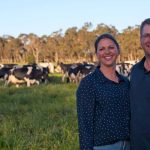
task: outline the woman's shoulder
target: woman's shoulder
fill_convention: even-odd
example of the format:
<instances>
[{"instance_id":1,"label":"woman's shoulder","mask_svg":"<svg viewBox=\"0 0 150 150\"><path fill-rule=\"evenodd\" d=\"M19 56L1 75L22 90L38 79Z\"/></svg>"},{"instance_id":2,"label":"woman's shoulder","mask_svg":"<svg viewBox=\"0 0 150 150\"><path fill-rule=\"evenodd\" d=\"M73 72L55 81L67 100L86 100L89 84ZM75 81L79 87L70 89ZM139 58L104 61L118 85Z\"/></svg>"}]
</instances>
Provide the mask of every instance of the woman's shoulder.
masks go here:
<instances>
[{"instance_id":1,"label":"woman's shoulder","mask_svg":"<svg viewBox=\"0 0 150 150\"><path fill-rule=\"evenodd\" d=\"M80 82L78 88L80 88L83 87L81 88L85 87L86 88L87 87L92 88L95 80L95 72L94 74L95 71L85 76Z\"/></svg>"},{"instance_id":2,"label":"woman's shoulder","mask_svg":"<svg viewBox=\"0 0 150 150\"><path fill-rule=\"evenodd\" d=\"M85 76L81 81L82 82L92 82L95 78L95 69L94 71Z\"/></svg>"},{"instance_id":3,"label":"woman's shoulder","mask_svg":"<svg viewBox=\"0 0 150 150\"><path fill-rule=\"evenodd\" d=\"M86 95L94 92L94 82L95 84L94 79L95 78L94 75L95 77L94 72L91 73L86 76L81 80L77 89L76 93L79 97L80 94L82 94L86 93Z\"/></svg>"}]
</instances>

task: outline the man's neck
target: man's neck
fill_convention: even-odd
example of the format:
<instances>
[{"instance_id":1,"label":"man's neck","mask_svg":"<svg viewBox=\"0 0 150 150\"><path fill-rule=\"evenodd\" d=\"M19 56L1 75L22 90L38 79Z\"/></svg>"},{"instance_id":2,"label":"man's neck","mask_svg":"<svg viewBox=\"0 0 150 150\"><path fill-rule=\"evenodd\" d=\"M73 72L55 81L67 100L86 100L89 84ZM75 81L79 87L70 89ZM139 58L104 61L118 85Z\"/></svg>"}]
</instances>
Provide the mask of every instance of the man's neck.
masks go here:
<instances>
[{"instance_id":1,"label":"man's neck","mask_svg":"<svg viewBox=\"0 0 150 150\"><path fill-rule=\"evenodd\" d=\"M144 64L145 69L148 71L150 71L150 57L146 57Z\"/></svg>"}]
</instances>

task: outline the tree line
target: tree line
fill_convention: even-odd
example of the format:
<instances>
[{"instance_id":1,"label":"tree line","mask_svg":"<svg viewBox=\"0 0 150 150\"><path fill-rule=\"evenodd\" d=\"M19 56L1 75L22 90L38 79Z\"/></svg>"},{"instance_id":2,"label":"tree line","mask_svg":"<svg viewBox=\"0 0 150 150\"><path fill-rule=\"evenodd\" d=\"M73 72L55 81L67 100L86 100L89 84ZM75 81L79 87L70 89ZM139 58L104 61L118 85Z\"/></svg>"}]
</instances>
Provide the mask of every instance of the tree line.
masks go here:
<instances>
[{"instance_id":1,"label":"tree line","mask_svg":"<svg viewBox=\"0 0 150 150\"><path fill-rule=\"evenodd\" d=\"M94 46L94 42L97 36L105 32L108 32L115 36L119 43L121 48L121 54L118 61L121 62L128 60L136 60L140 59L143 55L143 51L141 49L140 45L140 41L139 26L137 25L133 27L129 26L120 33L115 27L115 26L103 24L103 23L97 25L96 28L91 30L93 24L87 21L79 30L77 27L73 27L69 28L63 34L61 29L52 33L48 36L44 35L40 37L33 33L27 34L21 34L16 38L12 36L7 35L0 37L0 63L37 63L43 61L43 62L47 61L56 63L63 62L81 62L85 61L92 62L96 61L95 54Z\"/></svg>"}]
</instances>

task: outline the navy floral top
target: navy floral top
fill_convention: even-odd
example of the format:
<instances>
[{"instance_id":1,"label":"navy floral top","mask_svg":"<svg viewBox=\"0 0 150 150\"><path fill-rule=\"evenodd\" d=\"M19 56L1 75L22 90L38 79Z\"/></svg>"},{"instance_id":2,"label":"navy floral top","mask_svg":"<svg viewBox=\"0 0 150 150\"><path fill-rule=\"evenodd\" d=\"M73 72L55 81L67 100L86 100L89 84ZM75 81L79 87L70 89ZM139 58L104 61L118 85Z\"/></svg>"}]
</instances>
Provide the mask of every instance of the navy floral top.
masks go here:
<instances>
[{"instance_id":1,"label":"navy floral top","mask_svg":"<svg viewBox=\"0 0 150 150\"><path fill-rule=\"evenodd\" d=\"M76 95L77 97L77 107L78 121L79 131L80 149L83 150L93 150L93 146L100 146L114 143L115 142L122 140L128 140L129 138L129 125L130 117L129 94L129 82L126 78L121 75L120 76L117 72L119 79L119 83L110 80L103 75L99 68L100 67L97 67L94 72L85 77L80 83L79 87L78 87Z\"/></svg>"}]
</instances>

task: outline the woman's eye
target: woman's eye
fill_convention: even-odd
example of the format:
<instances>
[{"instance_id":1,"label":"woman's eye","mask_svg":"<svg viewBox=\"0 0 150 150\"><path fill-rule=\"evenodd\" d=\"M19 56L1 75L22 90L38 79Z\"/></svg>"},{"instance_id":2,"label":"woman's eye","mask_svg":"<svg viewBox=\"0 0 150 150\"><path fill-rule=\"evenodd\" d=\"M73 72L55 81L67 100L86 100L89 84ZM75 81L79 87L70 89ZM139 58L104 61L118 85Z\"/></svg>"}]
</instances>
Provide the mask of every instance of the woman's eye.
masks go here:
<instances>
[{"instance_id":1,"label":"woman's eye","mask_svg":"<svg viewBox=\"0 0 150 150\"><path fill-rule=\"evenodd\" d=\"M114 47L112 46L110 47L108 48L110 49L114 49Z\"/></svg>"},{"instance_id":2,"label":"woman's eye","mask_svg":"<svg viewBox=\"0 0 150 150\"><path fill-rule=\"evenodd\" d=\"M101 48L100 47L99 51L103 51L105 49Z\"/></svg>"}]
</instances>

